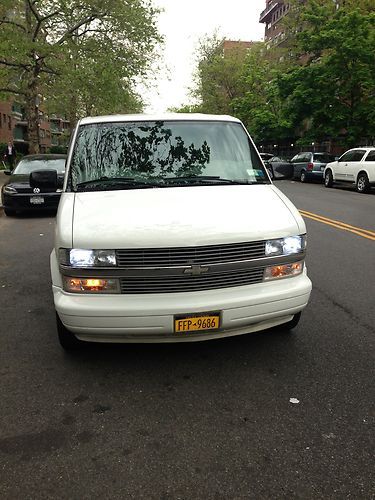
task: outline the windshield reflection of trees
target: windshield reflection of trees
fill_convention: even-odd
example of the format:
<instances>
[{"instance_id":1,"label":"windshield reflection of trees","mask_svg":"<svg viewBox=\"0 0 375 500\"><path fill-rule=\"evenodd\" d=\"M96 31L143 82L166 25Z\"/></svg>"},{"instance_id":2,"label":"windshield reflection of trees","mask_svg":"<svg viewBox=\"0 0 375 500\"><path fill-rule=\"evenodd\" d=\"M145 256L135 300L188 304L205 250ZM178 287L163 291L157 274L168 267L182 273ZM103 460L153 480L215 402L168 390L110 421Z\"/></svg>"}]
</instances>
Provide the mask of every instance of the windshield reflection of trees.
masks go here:
<instances>
[{"instance_id":1,"label":"windshield reflection of trees","mask_svg":"<svg viewBox=\"0 0 375 500\"><path fill-rule=\"evenodd\" d=\"M210 148L205 140L198 148L193 142L187 145L181 136L174 136L171 129L164 126L164 122L160 121L151 123L125 124L98 126L99 125L81 127L73 160L73 177L74 183L106 177L131 177L145 179L156 179L168 176L193 176L200 175L210 160Z\"/></svg>"}]
</instances>

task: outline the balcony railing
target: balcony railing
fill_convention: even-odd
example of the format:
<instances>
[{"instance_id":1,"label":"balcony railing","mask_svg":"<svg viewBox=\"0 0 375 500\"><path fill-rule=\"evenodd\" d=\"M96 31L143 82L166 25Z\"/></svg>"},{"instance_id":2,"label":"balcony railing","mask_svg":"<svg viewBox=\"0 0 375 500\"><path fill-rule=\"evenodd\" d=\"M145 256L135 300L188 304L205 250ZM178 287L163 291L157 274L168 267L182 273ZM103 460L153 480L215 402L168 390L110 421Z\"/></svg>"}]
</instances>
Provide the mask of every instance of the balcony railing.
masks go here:
<instances>
[{"instance_id":1,"label":"balcony railing","mask_svg":"<svg viewBox=\"0 0 375 500\"><path fill-rule=\"evenodd\" d=\"M267 17L268 16L278 7L281 2L279 1L274 1L264 9L260 15L259 23L260 21L260 23L264 22Z\"/></svg>"}]
</instances>

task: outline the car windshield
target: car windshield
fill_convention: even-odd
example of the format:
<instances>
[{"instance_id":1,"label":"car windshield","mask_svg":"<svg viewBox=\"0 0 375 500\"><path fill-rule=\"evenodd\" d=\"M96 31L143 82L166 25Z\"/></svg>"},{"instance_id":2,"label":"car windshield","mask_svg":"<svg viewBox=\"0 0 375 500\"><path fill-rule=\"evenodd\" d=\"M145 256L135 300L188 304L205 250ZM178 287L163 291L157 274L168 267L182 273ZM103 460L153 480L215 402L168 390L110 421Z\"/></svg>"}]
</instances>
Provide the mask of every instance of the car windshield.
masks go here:
<instances>
[{"instance_id":1,"label":"car windshield","mask_svg":"<svg viewBox=\"0 0 375 500\"><path fill-rule=\"evenodd\" d=\"M57 171L58 174L64 174L65 170L65 158L58 158L56 159L22 159L17 166L13 172L13 173L18 175L22 174L25 175L37 170L53 169Z\"/></svg>"},{"instance_id":2,"label":"car windshield","mask_svg":"<svg viewBox=\"0 0 375 500\"><path fill-rule=\"evenodd\" d=\"M333 155L322 153L315 153L314 156L314 161L324 163L334 162L335 158Z\"/></svg>"},{"instance_id":3,"label":"car windshield","mask_svg":"<svg viewBox=\"0 0 375 500\"><path fill-rule=\"evenodd\" d=\"M68 188L74 191L120 189L184 185L245 183L269 183L267 175L242 125L234 122L218 121L195 121L154 121L109 123L82 125L79 129L73 152Z\"/></svg>"}]
</instances>

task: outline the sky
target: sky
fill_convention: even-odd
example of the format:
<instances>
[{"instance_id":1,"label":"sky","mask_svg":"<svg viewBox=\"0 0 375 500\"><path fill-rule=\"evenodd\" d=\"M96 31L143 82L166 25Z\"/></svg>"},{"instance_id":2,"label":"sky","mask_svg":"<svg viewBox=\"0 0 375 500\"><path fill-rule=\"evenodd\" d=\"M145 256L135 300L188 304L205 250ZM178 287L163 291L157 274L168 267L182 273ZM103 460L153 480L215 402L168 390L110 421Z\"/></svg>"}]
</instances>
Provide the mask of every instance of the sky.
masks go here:
<instances>
[{"instance_id":1,"label":"sky","mask_svg":"<svg viewBox=\"0 0 375 500\"><path fill-rule=\"evenodd\" d=\"M146 102L146 112L151 113L165 112L169 107L177 107L190 102L189 89L192 85L192 77L196 63L196 51L199 45L199 40L206 35L212 35L216 30L220 36L233 40L255 41L263 39L264 33L264 25L259 23L259 16L267 1L261 0L154 0L154 5L165 10L159 16L158 24L160 33L165 36L165 43L162 51L161 70L157 76L157 84L153 89L141 91Z\"/></svg>"}]
</instances>

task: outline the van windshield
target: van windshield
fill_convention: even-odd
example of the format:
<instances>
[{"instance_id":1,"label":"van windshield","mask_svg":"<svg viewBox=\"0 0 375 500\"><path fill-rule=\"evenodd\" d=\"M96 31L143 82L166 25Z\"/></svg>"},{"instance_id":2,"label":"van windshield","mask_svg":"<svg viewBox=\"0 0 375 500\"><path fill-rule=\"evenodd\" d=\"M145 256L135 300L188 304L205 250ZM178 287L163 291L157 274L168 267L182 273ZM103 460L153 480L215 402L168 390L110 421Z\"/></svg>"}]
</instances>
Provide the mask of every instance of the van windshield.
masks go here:
<instances>
[{"instance_id":1,"label":"van windshield","mask_svg":"<svg viewBox=\"0 0 375 500\"><path fill-rule=\"evenodd\" d=\"M100 123L80 126L74 148L69 176L68 189L75 191L121 189L186 185L270 183L257 154L242 125L234 122L216 121L145 121L141 122Z\"/></svg>"}]
</instances>

